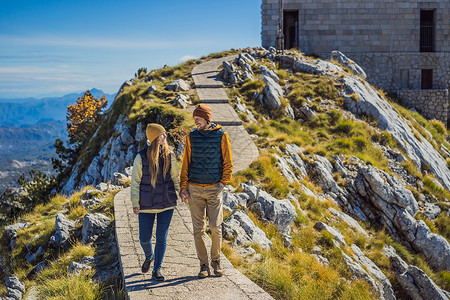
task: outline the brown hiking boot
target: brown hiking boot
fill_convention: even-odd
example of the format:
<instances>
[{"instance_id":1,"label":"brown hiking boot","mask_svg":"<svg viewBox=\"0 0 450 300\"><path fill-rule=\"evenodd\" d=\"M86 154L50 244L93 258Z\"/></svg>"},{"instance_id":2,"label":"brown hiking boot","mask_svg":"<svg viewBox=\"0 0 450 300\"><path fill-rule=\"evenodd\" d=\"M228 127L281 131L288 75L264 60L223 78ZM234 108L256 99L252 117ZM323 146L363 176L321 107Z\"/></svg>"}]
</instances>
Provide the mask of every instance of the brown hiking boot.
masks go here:
<instances>
[{"instance_id":1,"label":"brown hiking boot","mask_svg":"<svg viewBox=\"0 0 450 300\"><path fill-rule=\"evenodd\" d=\"M211 261L211 265L214 271L214 273L216 276L220 276L224 275L224 271L222 266L220 260L214 260L216 261Z\"/></svg>"},{"instance_id":2,"label":"brown hiking boot","mask_svg":"<svg viewBox=\"0 0 450 300\"><path fill-rule=\"evenodd\" d=\"M200 272L198 274L198 278L205 278L210 275L210 271L209 267L205 264L202 264L201 267Z\"/></svg>"}]
</instances>

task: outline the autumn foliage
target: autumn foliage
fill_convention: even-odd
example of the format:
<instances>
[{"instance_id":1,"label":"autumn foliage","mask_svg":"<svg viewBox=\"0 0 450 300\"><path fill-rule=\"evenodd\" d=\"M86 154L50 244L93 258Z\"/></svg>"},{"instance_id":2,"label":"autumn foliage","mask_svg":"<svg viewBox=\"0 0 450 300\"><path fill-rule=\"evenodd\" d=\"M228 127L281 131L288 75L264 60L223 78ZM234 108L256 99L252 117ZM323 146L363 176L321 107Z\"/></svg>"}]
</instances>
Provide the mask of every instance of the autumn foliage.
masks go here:
<instances>
[{"instance_id":1,"label":"autumn foliage","mask_svg":"<svg viewBox=\"0 0 450 300\"><path fill-rule=\"evenodd\" d=\"M68 106L66 121L68 121L67 127L71 143L83 143L92 133L96 129L100 122L100 113L102 109L106 107L107 103L105 96L103 96L99 99L94 98L88 90L83 97L79 97L75 104Z\"/></svg>"}]
</instances>

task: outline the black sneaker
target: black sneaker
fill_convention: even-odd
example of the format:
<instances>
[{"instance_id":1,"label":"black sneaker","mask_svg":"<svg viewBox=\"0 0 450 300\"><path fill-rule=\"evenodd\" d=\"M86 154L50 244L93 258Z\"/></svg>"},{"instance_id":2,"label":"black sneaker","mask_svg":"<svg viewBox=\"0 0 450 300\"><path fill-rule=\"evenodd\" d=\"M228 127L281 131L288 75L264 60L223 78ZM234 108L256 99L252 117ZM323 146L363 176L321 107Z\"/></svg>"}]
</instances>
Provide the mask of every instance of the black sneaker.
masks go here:
<instances>
[{"instance_id":1,"label":"black sneaker","mask_svg":"<svg viewBox=\"0 0 450 300\"><path fill-rule=\"evenodd\" d=\"M157 281L164 281L165 278L164 277L161 273L159 269L157 270L152 272L152 279L156 280Z\"/></svg>"},{"instance_id":2,"label":"black sneaker","mask_svg":"<svg viewBox=\"0 0 450 300\"><path fill-rule=\"evenodd\" d=\"M145 260L143 264L141 269L142 273L147 273L149 271L152 260L153 262L153 257L150 259L145 259Z\"/></svg>"}]
</instances>

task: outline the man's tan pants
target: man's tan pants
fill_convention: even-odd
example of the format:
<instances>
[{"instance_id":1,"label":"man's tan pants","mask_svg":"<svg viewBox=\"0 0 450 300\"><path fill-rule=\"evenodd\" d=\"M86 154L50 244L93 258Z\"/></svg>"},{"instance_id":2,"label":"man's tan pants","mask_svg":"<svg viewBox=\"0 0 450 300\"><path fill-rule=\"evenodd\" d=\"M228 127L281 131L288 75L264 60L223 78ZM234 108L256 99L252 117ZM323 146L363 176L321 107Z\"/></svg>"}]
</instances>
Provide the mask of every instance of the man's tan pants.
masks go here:
<instances>
[{"instance_id":1,"label":"man's tan pants","mask_svg":"<svg viewBox=\"0 0 450 300\"><path fill-rule=\"evenodd\" d=\"M222 224L223 220L222 193L223 185L219 183L219 184L207 187L201 187L188 184L188 190L190 195L189 199L189 203L193 226L193 231L196 250L198 259L200 260L200 265L204 264L209 265L208 259L208 255L206 247L206 235L205 231L206 227L206 216L208 217L210 230L211 230L212 242L210 255L212 261L220 259L222 236Z\"/></svg>"}]
</instances>

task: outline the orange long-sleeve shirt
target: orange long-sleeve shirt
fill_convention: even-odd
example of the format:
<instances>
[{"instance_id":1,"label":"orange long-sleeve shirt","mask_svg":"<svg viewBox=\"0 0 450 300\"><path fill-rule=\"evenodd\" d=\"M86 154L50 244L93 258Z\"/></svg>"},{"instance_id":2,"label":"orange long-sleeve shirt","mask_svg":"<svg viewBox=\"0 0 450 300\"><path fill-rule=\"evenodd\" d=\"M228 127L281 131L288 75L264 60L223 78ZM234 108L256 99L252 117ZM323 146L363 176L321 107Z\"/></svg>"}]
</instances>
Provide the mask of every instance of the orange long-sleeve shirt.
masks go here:
<instances>
[{"instance_id":1,"label":"orange long-sleeve shirt","mask_svg":"<svg viewBox=\"0 0 450 300\"><path fill-rule=\"evenodd\" d=\"M226 186L230 182L233 169L233 163L231 145L228 133L224 132L221 142L221 146L223 162L223 169L222 176L219 182ZM186 138L180 177L180 189L187 189L188 183L193 185L200 186L212 186L216 184L202 184L190 182L188 180L188 176L189 166L191 162L191 144L189 134ZM221 129L221 125L218 125L212 129L206 129L209 130L214 130Z\"/></svg>"}]
</instances>

